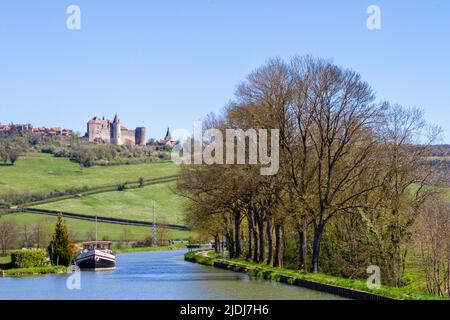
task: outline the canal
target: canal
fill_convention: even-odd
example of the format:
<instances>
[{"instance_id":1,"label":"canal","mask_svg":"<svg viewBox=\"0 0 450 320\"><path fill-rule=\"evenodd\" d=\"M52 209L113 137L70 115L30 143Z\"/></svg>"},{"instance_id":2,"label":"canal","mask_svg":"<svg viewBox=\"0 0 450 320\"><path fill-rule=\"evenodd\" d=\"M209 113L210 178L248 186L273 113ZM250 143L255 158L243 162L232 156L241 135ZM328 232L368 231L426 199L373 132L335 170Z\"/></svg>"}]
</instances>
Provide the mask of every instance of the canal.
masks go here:
<instances>
[{"instance_id":1,"label":"canal","mask_svg":"<svg viewBox=\"0 0 450 320\"><path fill-rule=\"evenodd\" d=\"M95 299L106 300L262 300L266 299L271 300L283 299L290 300L306 300L341 299L340 297L303 288L262 280L258 280L247 275L186 262L182 259L185 251L170 251L166 252L149 252L121 254L117 256L117 270L107 272L81 272L81 290L67 290L66 282L69 275L48 275L36 277L18 278L0 278L0 300L87 300Z\"/></svg>"}]
</instances>

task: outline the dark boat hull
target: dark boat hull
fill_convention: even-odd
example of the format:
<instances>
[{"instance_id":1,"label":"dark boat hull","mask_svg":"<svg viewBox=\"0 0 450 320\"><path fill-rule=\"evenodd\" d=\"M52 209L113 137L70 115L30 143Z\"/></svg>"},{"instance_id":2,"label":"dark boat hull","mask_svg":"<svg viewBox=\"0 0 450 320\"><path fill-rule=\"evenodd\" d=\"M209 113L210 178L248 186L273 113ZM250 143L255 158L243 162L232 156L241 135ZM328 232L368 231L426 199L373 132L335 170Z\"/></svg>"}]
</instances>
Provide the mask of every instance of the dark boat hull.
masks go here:
<instances>
[{"instance_id":1,"label":"dark boat hull","mask_svg":"<svg viewBox=\"0 0 450 320\"><path fill-rule=\"evenodd\" d=\"M100 254L96 253L91 253L89 254L81 255L77 257L75 261L77 266L81 269L88 270L108 270L115 269L116 266L115 257L111 255Z\"/></svg>"}]
</instances>

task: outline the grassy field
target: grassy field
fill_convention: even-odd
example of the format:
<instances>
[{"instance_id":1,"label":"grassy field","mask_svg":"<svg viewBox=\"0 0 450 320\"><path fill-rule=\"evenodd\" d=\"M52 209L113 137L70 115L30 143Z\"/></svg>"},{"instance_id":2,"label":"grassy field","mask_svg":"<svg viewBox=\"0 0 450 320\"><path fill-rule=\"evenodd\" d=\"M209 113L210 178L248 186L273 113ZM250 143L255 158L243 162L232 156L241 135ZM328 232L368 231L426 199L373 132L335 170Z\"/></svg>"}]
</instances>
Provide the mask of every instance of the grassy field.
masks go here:
<instances>
[{"instance_id":1,"label":"grassy field","mask_svg":"<svg viewBox=\"0 0 450 320\"><path fill-rule=\"evenodd\" d=\"M9 254L5 256L0 256L0 264L6 264L11 262L11 258Z\"/></svg>"},{"instance_id":2,"label":"grassy field","mask_svg":"<svg viewBox=\"0 0 450 320\"><path fill-rule=\"evenodd\" d=\"M28 153L21 156L15 166L0 166L0 194L9 190L20 192L42 192L61 191L75 187L96 187L128 181L136 181L141 177L148 179L177 175L177 166L170 162L145 164L99 167L83 168L65 158L56 158L49 154L35 153ZM147 221L152 221L152 202L155 201L157 218L164 218L165 223L184 225L181 212L184 199L172 193L173 181L136 189L131 189L120 192L115 191L90 195L83 198L70 199L38 206L37 208L110 217ZM108 237L112 240L122 240L126 232L129 240L141 240L151 235L151 227L127 226L105 223L98 223L98 238ZM74 240L85 240L88 234L95 232L95 223L88 221L73 219L67 219L67 224ZM52 217L26 213L19 213L6 216L16 221L20 226L26 223L32 225L40 222L52 229L56 218ZM188 239L193 233L181 231L168 230L168 237L175 239Z\"/></svg>"},{"instance_id":3,"label":"grassy field","mask_svg":"<svg viewBox=\"0 0 450 320\"><path fill-rule=\"evenodd\" d=\"M128 226L106 223L98 223L98 239L100 240L106 236L112 240L121 240L125 233L124 230L127 229L127 240L141 240L152 235L152 227ZM15 214L7 215L6 218L14 220L19 226L19 227L25 223L33 225L40 221L51 234L56 222L56 217L46 216L36 214L22 213L17 213ZM88 234L95 234L95 222L73 219L66 219L67 225L73 239L79 241L86 240ZM168 237L174 239L188 239L192 234L191 232L174 230L167 230Z\"/></svg>"},{"instance_id":4,"label":"grassy field","mask_svg":"<svg viewBox=\"0 0 450 320\"><path fill-rule=\"evenodd\" d=\"M72 187L76 187L80 188L86 186L91 187L118 183L128 181L136 181L141 177L148 179L174 175L177 171L177 166L171 162L145 164L83 168L78 164L71 161L65 158L56 158L49 154L37 153L29 153L21 156L15 166L0 166L0 193L10 190L20 192L28 191L33 192L42 191L40 192L63 191Z\"/></svg>"},{"instance_id":5,"label":"grassy field","mask_svg":"<svg viewBox=\"0 0 450 320\"><path fill-rule=\"evenodd\" d=\"M184 225L182 217L182 207L185 199L173 193L174 182L166 183L148 186L141 188L90 195L80 199L71 199L35 206L35 208L84 214L97 216L118 218L147 221L152 221L152 202L155 201L156 213L156 218L164 217L166 223Z\"/></svg>"}]
</instances>

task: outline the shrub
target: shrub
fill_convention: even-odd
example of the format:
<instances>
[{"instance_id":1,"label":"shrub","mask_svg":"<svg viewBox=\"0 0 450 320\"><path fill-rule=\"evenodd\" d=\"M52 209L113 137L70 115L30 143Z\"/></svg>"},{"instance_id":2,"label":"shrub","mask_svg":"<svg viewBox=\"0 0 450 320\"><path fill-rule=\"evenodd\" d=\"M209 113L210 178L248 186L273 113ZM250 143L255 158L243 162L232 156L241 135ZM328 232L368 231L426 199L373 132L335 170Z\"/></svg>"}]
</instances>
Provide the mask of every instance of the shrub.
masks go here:
<instances>
[{"instance_id":1,"label":"shrub","mask_svg":"<svg viewBox=\"0 0 450 320\"><path fill-rule=\"evenodd\" d=\"M147 237L143 240L140 240L134 243L133 243L132 247L135 248L150 247L154 244L153 243L152 237Z\"/></svg>"},{"instance_id":2,"label":"shrub","mask_svg":"<svg viewBox=\"0 0 450 320\"><path fill-rule=\"evenodd\" d=\"M18 160L19 156L19 152L16 150L10 150L8 154L9 155L9 159L12 165L14 165L17 160Z\"/></svg>"},{"instance_id":3,"label":"shrub","mask_svg":"<svg viewBox=\"0 0 450 320\"><path fill-rule=\"evenodd\" d=\"M48 265L47 253L43 250L21 250L19 251L14 251L11 255L11 263L13 268L27 268L40 267Z\"/></svg>"},{"instance_id":4,"label":"shrub","mask_svg":"<svg viewBox=\"0 0 450 320\"><path fill-rule=\"evenodd\" d=\"M128 188L127 185L129 183L125 182L123 183L119 183L117 186L117 190L119 191L123 191L127 189Z\"/></svg>"}]
</instances>

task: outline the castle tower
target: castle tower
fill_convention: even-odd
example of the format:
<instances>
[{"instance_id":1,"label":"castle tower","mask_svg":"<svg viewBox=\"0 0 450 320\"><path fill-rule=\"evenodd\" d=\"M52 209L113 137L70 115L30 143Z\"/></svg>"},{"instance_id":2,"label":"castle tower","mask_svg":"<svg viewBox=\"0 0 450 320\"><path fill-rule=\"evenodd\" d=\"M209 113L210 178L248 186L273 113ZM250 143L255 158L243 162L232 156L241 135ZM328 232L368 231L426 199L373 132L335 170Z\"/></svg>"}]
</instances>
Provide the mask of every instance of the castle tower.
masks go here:
<instances>
[{"instance_id":1,"label":"castle tower","mask_svg":"<svg viewBox=\"0 0 450 320\"><path fill-rule=\"evenodd\" d=\"M142 127L137 127L135 131L135 143L136 145L145 146L146 144L146 128Z\"/></svg>"},{"instance_id":2,"label":"castle tower","mask_svg":"<svg viewBox=\"0 0 450 320\"><path fill-rule=\"evenodd\" d=\"M95 117L88 121L87 126L87 132L86 136L88 137L88 141L91 142L100 142L109 143L111 138L110 126L110 122L104 119L99 119Z\"/></svg>"},{"instance_id":3,"label":"castle tower","mask_svg":"<svg viewBox=\"0 0 450 320\"><path fill-rule=\"evenodd\" d=\"M120 145L122 144L121 133L121 127L120 120L116 114L113 121L111 125L111 143L116 145Z\"/></svg>"}]
</instances>

